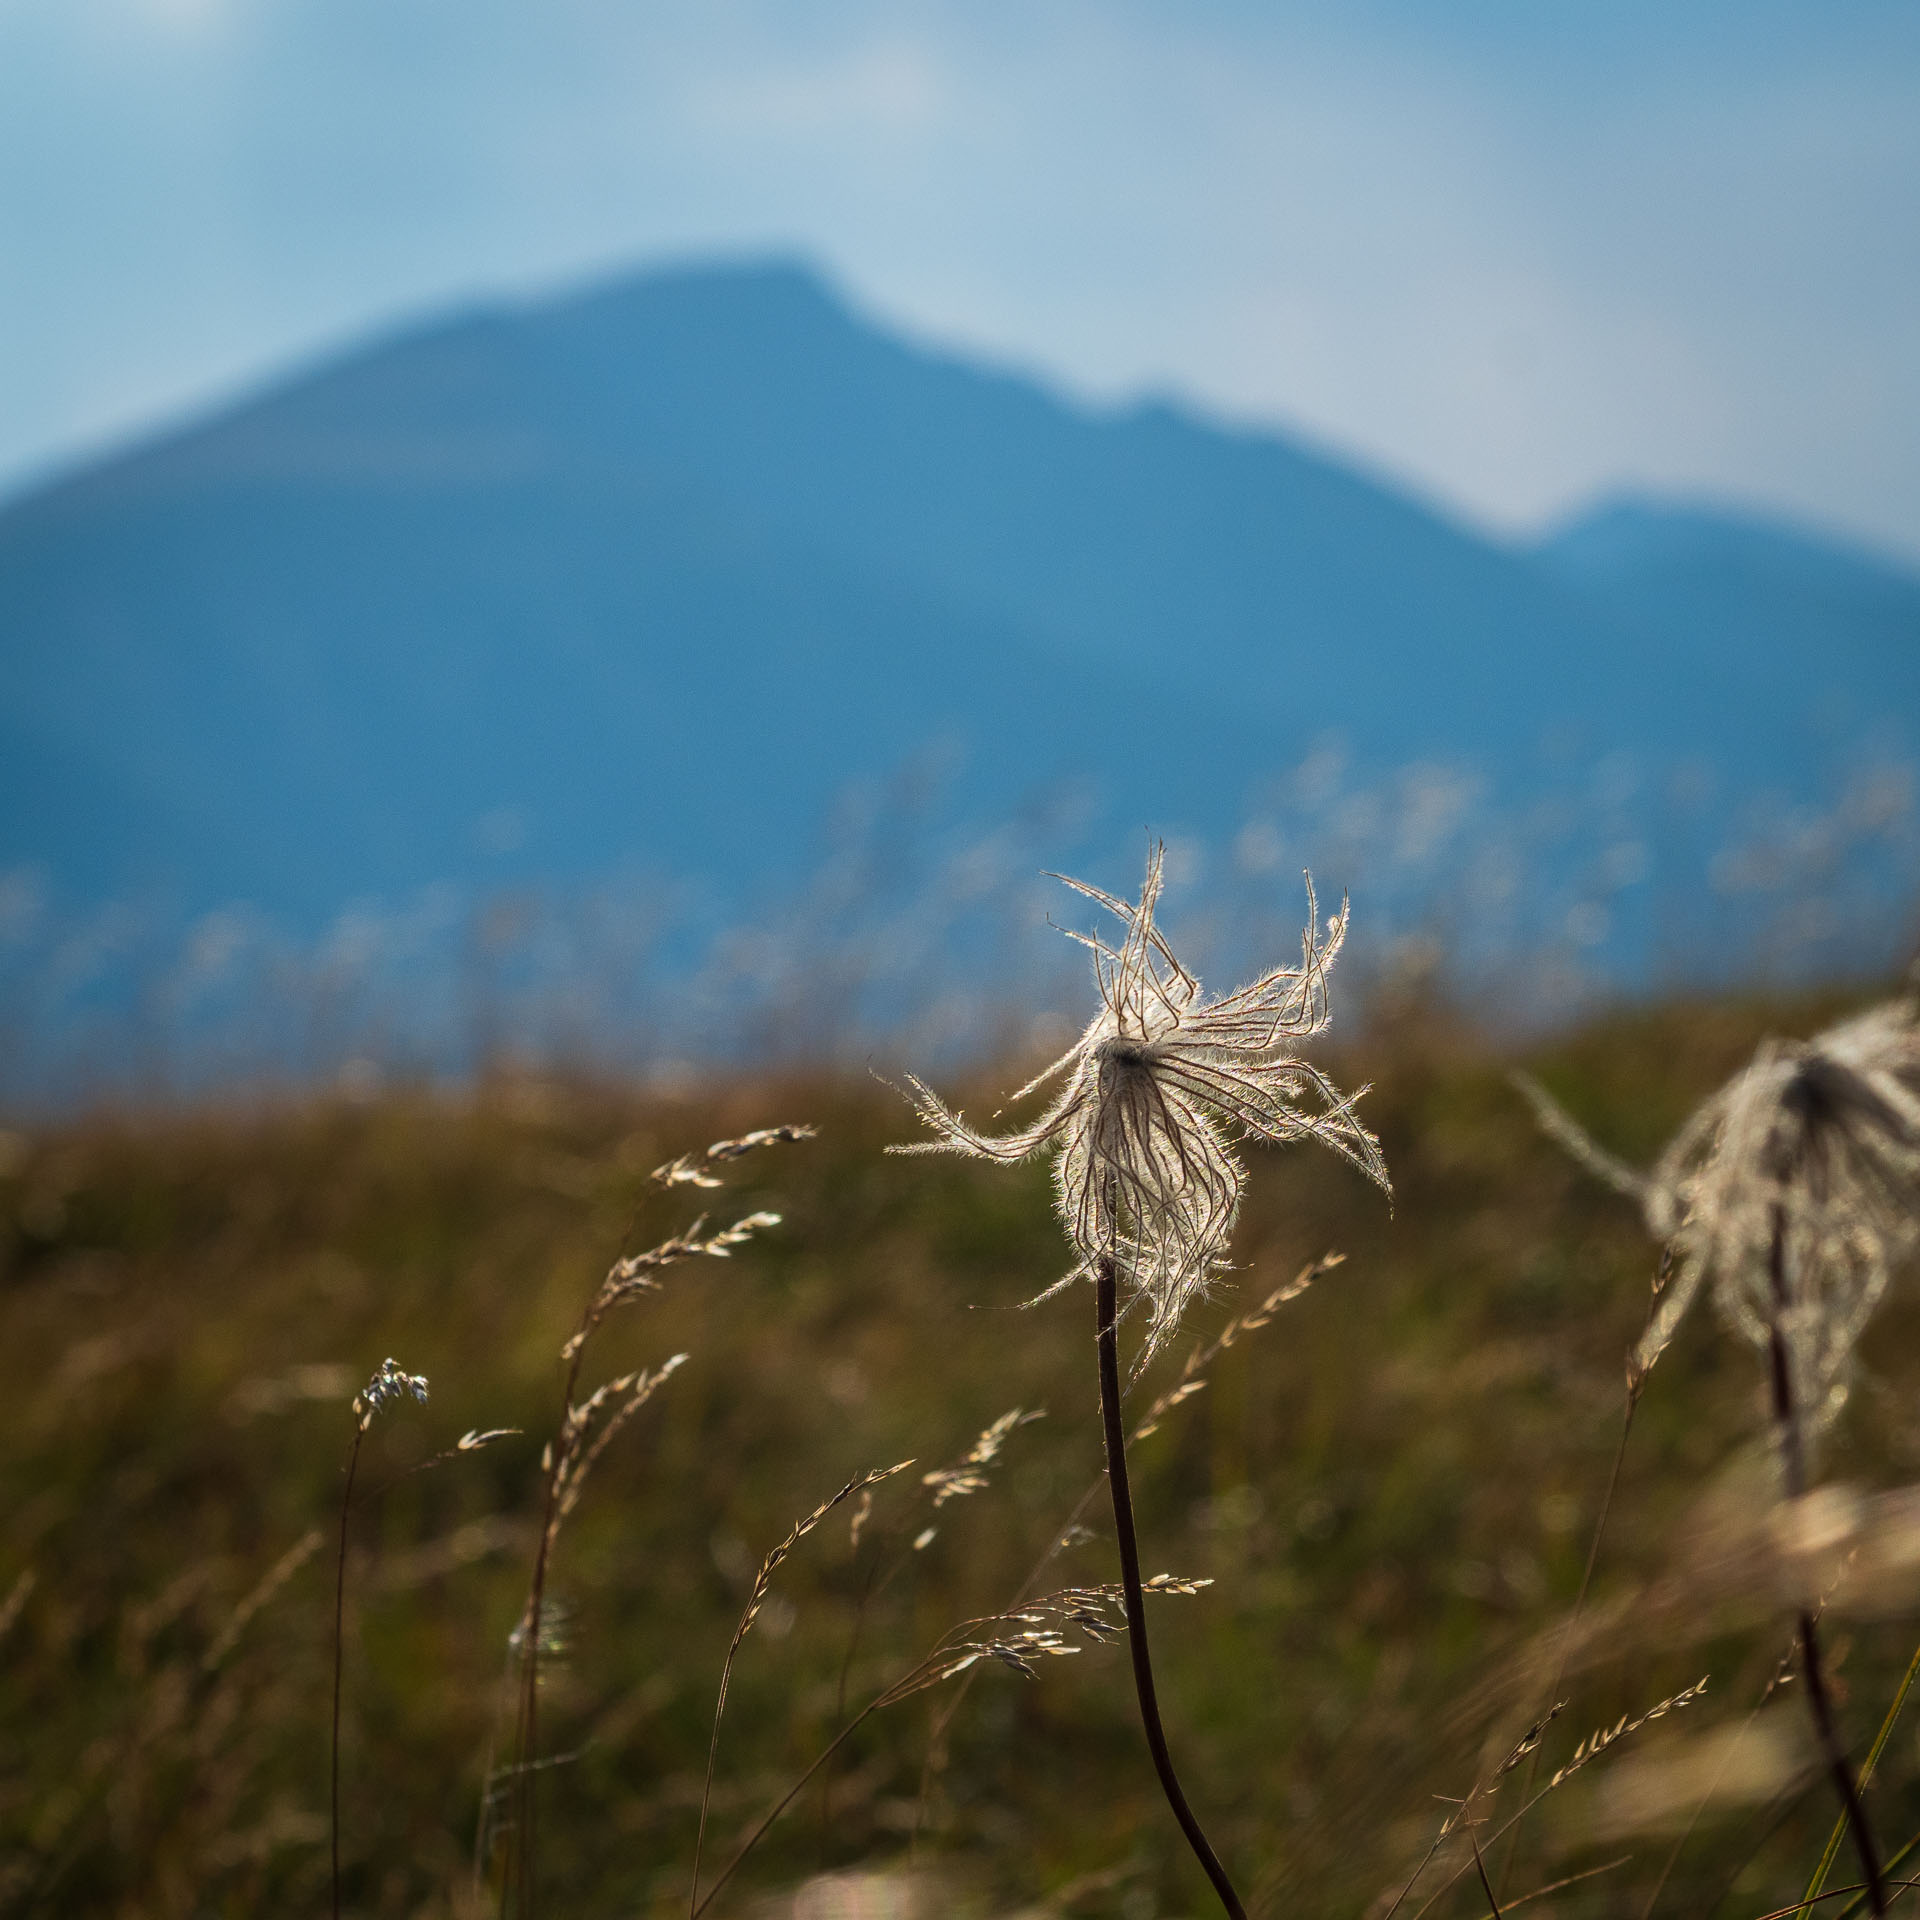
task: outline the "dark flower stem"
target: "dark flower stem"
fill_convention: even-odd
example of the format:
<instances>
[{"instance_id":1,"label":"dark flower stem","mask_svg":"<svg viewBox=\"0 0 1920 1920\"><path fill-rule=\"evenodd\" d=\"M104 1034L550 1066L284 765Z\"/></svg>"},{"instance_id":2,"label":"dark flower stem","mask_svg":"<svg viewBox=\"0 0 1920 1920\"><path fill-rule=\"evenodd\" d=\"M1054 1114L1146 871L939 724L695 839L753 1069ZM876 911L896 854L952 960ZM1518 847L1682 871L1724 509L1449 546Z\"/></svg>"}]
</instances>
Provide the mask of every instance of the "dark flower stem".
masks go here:
<instances>
[{"instance_id":1,"label":"dark flower stem","mask_svg":"<svg viewBox=\"0 0 1920 1920\"><path fill-rule=\"evenodd\" d=\"M1809 1708L1819 1743L1861 1862L1871 1912L1877 1916L1887 1912L1887 1897L1878 1849L1838 1729L1825 1680L1815 1613L1804 1607L1798 1613L1797 1630ZM1782 1323L1790 1302L1785 1259L1786 1217L1783 1205L1773 1207L1769 1259L1773 1311L1770 1327L1770 1366L1773 1412L1779 1440L1785 1489L1788 1499L1797 1500L1808 1490L1804 1446Z\"/></svg>"},{"instance_id":2,"label":"dark flower stem","mask_svg":"<svg viewBox=\"0 0 1920 1920\"><path fill-rule=\"evenodd\" d=\"M1118 1362L1116 1269L1111 1256L1102 1256L1095 1265L1099 1372L1108 1479L1113 1503L1130 1652L1144 1731L1163 1792L1191 1848L1204 1869L1231 1920L1246 1920L1245 1910L1226 1873L1187 1802L1170 1757L1160 1719L1149 1652L1137 1543L1128 1479Z\"/></svg>"},{"instance_id":3,"label":"dark flower stem","mask_svg":"<svg viewBox=\"0 0 1920 1920\"><path fill-rule=\"evenodd\" d=\"M358 1459L368 1422L362 1417L357 1422L346 1471L341 1510L336 1576L336 1603L334 1625L330 1768L331 1808L331 1907L333 1920L338 1920L341 1913L340 1819L340 1739L344 1638L344 1603L349 1513Z\"/></svg>"}]
</instances>

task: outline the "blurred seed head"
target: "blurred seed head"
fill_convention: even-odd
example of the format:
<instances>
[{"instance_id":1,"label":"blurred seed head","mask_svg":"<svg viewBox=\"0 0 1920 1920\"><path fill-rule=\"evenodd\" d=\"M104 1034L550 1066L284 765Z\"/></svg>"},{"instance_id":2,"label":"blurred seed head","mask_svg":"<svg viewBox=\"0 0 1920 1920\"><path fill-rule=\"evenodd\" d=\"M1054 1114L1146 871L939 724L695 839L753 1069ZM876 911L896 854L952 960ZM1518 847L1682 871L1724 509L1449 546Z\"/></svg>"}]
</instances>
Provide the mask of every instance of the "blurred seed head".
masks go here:
<instances>
[{"instance_id":1,"label":"blurred seed head","mask_svg":"<svg viewBox=\"0 0 1920 1920\"><path fill-rule=\"evenodd\" d=\"M1911 1000L1885 1004L1804 1042L1766 1041L1749 1065L1699 1107L1661 1157L1645 1184L1641 1202L1652 1230L1673 1246L1677 1270L1635 1356L1640 1375L1653 1365L1704 1283L1729 1325L1763 1348L1777 1319L1792 1369L1797 1400L1815 1426L1832 1416L1844 1398L1854 1347L1895 1270L1920 1243L1920 1029ZM1773 1269L1777 1233L1786 1305L1775 1306Z\"/></svg>"}]
</instances>

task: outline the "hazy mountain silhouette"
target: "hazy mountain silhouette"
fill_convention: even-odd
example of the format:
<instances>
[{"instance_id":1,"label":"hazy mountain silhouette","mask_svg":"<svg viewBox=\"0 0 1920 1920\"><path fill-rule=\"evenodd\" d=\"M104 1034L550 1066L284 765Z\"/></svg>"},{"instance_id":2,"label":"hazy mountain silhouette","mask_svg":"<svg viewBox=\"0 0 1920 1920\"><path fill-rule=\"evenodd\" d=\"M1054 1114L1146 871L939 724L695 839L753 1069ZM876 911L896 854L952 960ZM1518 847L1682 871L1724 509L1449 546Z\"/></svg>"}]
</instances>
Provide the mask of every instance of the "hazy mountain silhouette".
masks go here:
<instances>
[{"instance_id":1,"label":"hazy mountain silhouette","mask_svg":"<svg viewBox=\"0 0 1920 1920\"><path fill-rule=\"evenodd\" d=\"M1631 502L1596 513L1532 553L1507 550L1320 453L1160 403L1094 412L1033 383L892 339L799 266L759 264L659 271L542 305L477 309L379 341L17 500L0 515L0 866L35 864L76 897L158 890L187 908L246 898L310 926L355 895L398 894L432 881L575 880L637 862L691 876L736 899L805 869L836 791L938 748L949 811L986 823L1072 790L1111 833L1152 827L1230 836L1260 785L1331 734L1367 763L1470 762L1515 797L1546 767L1626 748L1648 766L1704 758L1730 786L1807 787L1868 735L1908 750L1920 708L1920 579L1785 530Z\"/></svg>"}]
</instances>

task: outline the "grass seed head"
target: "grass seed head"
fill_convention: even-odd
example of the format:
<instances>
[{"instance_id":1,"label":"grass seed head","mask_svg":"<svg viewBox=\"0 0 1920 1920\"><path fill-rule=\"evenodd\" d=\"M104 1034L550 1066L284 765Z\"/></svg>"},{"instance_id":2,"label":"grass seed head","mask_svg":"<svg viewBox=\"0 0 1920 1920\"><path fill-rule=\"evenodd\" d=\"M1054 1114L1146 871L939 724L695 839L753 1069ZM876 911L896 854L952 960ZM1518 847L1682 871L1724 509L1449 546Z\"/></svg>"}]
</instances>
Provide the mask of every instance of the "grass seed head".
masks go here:
<instances>
[{"instance_id":1,"label":"grass seed head","mask_svg":"<svg viewBox=\"0 0 1920 1920\"><path fill-rule=\"evenodd\" d=\"M423 1375L412 1375L402 1371L392 1357L385 1358L353 1403L353 1409L363 1430L370 1425L375 1414L391 1404L410 1396L420 1404L427 1403L429 1390L427 1378Z\"/></svg>"}]
</instances>

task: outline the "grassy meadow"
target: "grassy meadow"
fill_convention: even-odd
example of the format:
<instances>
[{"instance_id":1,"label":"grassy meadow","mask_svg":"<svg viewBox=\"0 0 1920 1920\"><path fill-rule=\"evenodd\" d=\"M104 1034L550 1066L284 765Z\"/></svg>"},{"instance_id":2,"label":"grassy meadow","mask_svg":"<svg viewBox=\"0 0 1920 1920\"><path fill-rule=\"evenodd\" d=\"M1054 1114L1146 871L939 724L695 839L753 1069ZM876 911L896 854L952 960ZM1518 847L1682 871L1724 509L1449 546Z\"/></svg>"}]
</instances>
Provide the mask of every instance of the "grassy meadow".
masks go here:
<instances>
[{"instance_id":1,"label":"grassy meadow","mask_svg":"<svg viewBox=\"0 0 1920 1920\"><path fill-rule=\"evenodd\" d=\"M779 1568L735 1663L713 1780L705 1881L853 1714L966 1619L1005 1612L1064 1533L1041 1590L1115 1579L1096 1410L1091 1289L1016 1311L1067 1265L1046 1171L882 1155L916 1129L902 1101L870 1080L716 1084L693 1098L539 1081L95 1120L7 1136L0 1162L0 1729L0 1912L165 1918L326 1912L336 1550L354 1395L385 1355L431 1380L429 1404L382 1409L365 1435L346 1536L340 1783L345 1911L383 1916L516 1912L513 1671L569 1334L609 1265L690 1225L781 1215L726 1258L689 1257L608 1318L585 1353L581 1385L689 1356L601 1452L553 1550L541 1663L534 1877L543 1913L684 1914L721 1665L765 1553L852 1477L911 1457L915 1465L829 1513ZM1622 1429L1623 1356L1645 1321L1655 1254L1635 1213L1542 1139L1500 1052L1437 1008L1406 1009L1329 1062L1384 1143L1394 1203L1314 1146L1254 1152L1234 1274L1132 1391L1136 1410L1178 1383L1184 1357L1325 1253L1346 1258L1219 1353L1131 1453L1145 1567L1214 1583L1149 1601L1167 1730L1191 1797L1256 1913L1383 1917L1468 1789L1487 1884L1457 1827L1397 1913L1754 1916L1798 1901L1836 1816L1783 1661L1793 1612L1770 1540L1761 1366L1702 1307L1654 1372L1639 1408L1588 1601L1568 1626ZM1013 1670L996 1658L871 1716L813 1778L708 1909L716 1915L1184 1916L1212 1908L1149 1772L1121 1643ZM1804 1033L1853 1001L1681 1003L1599 1019L1523 1060L1609 1147L1643 1163L1767 1030ZM1920 1300L1898 1286L1866 1337L1862 1379L1824 1454L1825 1478L1877 1490L1920 1479ZM1920 1595L1839 1582L1823 1629L1845 1731L1863 1754L1920 1639ZM1889 1855L1920 1829L1920 1705L1889 1739L1866 1800ZM717 1167L721 1188L660 1187L652 1169L710 1141L787 1121L819 1130ZM1501 1827L1591 1736L1693 1687L1707 1689L1589 1757L1508 1833ZM1012 1409L1028 1414L960 1494L925 1483ZM1566 1701L1531 1755L1496 1773L1553 1696ZM1017 1064L963 1103L988 1114Z\"/></svg>"}]
</instances>

